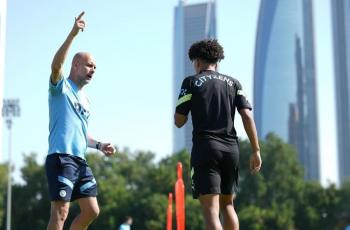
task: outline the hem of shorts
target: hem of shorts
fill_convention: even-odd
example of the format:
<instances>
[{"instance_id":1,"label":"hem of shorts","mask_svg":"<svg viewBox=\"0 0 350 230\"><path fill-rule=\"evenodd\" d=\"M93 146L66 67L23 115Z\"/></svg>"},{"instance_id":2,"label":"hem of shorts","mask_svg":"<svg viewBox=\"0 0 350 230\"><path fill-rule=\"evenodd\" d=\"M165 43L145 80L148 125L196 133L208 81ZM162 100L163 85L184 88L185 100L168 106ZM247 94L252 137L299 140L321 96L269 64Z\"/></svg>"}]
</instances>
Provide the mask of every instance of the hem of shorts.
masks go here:
<instances>
[{"instance_id":1,"label":"hem of shorts","mask_svg":"<svg viewBox=\"0 0 350 230\"><path fill-rule=\"evenodd\" d=\"M72 202L82 198L97 197L98 194L94 195L90 195L82 196L74 197L74 199L69 200Z\"/></svg>"},{"instance_id":2,"label":"hem of shorts","mask_svg":"<svg viewBox=\"0 0 350 230\"><path fill-rule=\"evenodd\" d=\"M199 192L194 194L194 193L192 194L193 198L193 199L197 199L202 195L220 195L221 193L217 191L208 191L210 192L200 193Z\"/></svg>"},{"instance_id":3,"label":"hem of shorts","mask_svg":"<svg viewBox=\"0 0 350 230\"><path fill-rule=\"evenodd\" d=\"M56 198L52 199L51 197L50 201L52 202L59 201L69 202L72 202L79 199L83 198L96 197L97 197L98 193L97 195L89 195L76 197L73 199L68 199Z\"/></svg>"},{"instance_id":4,"label":"hem of shorts","mask_svg":"<svg viewBox=\"0 0 350 230\"><path fill-rule=\"evenodd\" d=\"M236 195L238 193L235 191L233 191L229 193L221 193L221 195Z\"/></svg>"},{"instance_id":5,"label":"hem of shorts","mask_svg":"<svg viewBox=\"0 0 350 230\"><path fill-rule=\"evenodd\" d=\"M51 197L50 201L52 202L61 201L66 202L70 202L70 200L68 199L57 198L53 199Z\"/></svg>"},{"instance_id":6,"label":"hem of shorts","mask_svg":"<svg viewBox=\"0 0 350 230\"><path fill-rule=\"evenodd\" d=\"M192 193L192 195L193 199L197 199L200 197L198 196L205 195L211 195L209 194L216 195L237 195L237 191L235 190L229 193L215 192L217 191L205 193L195 193L197 194Z\"/></svg>"}]
</instances>

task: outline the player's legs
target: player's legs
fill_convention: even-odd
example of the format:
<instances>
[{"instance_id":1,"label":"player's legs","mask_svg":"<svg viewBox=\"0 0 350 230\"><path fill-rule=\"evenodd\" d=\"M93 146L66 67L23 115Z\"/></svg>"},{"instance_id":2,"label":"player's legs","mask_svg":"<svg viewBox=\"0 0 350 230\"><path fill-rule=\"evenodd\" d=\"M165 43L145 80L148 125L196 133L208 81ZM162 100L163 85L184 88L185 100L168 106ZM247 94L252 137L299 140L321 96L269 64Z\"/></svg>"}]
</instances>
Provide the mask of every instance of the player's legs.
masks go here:
<instances>
[{"instance_id":1,"label":"player's legs","mask_svg":"<svg viewBox=\"0 0 350 230\"><path fill-rule=\"evenodd\" d=\"M52 154L47 156L45 163L45 167L46 171L51 202L50 219L48 224L47 229L51 230L55 229L62 229L65 221L68 215L69 210L69 206L75 179L74 177L74 173L76 169L76 165L72 161L66 154Z\"/></svg>"},{"instance_id":2,"label":"player's legs","mask_svg":"<svg viewBox=\"0 0 350 230\"><path fill-rule=\"evenodd\" d=\"M220 209L219 202L219 195L217 194L207 194L205 195L200 195L199 198L200 203L202 211L204 217L206 230L222 230L222 227L220 222L219 213Z\"/></svg>"},{"instance_id":3,"label":"player's legs","mask_svg":"<svg viewBox=\"0 0 350 230\"><path fill-rule=\"evenodd\" d=\"M237 191L238 183L238 177L239 151L237 144L232 147L231 152L223 152L223 156L222 160L220 164L221 172L221 194L219 199L220 205L220 209L223 219L223 228L226 230L238 230L239 226L238 217L235 211L233 204L233 200L235 197L235 192Z\"/></svg>"},{"instance_id":4,"label":"player's legs","mask_svg":"<svg viewBox=\"0 0 350 230\"><path fill-rule=\"evenodd\" d=\"M52 201L51 204L51 209L49 222L47 228L47 230L59 230L63 229L64 223L68 215L69 211L69 204L71 203L64 201Z\"/></svg>"},{"instance_id":5,"label":"player's legs","mask_svg":"<svg viewBox=\"0 0 350 230\"><path fill-rule=\"evenodd\" d=\"M191 156L192 188L193 197L199 199L203 215L205 222L205 230L222 230L219 215L220 209L219 202L220 186L221 182L220 173L220 163L222 156L221 151L214 149L211 143L205 142L201 142L193 145Z\"/></svg>"},{"instance_id":6,"label":"player's legs","mask_svg":"<svg viewBox=\"0 0 350 230\"><path fill-rule=\"evenodd\" d=\"M233 200L235 197L235 195L220 195L219 201L220 203L220 208L223 219L223 226L224 230L238 230L239 228L239 224L238 217L235 211L233 204Z\"/></svg>"},{"instance_id":7,"label":"player's legs","mask_svg":"<svg viewBox=\"0 0 350 230\"><path fill-rule=\"evenodd\" d=\"M77 159L79 162L80 167L79 168L79 181L75 185L72 196L72 200L77 201L80 207L80 213L73 221L70 227L71 230L80 230L87 229L90 224L96 219L99 213L99 208L96 196L97 196L97 184L90 167L87 165L86 161L81 159Z\"/></svg>"},{"instance_id":8,"label":"player's legs","mask_svg":"<svg viewBox=\"0 0 350 230\"><path fill-rule=\"evenodd\" d=\"M79 204L80 208L81 211L79 215L75 218L70 227L71 230L83 230L87 229L94 219L96 219L98 215L100 210L99 209L98 203L96 197L87 197L85 198L81 198L77 200Z\"/></svg>"}]
</instances>

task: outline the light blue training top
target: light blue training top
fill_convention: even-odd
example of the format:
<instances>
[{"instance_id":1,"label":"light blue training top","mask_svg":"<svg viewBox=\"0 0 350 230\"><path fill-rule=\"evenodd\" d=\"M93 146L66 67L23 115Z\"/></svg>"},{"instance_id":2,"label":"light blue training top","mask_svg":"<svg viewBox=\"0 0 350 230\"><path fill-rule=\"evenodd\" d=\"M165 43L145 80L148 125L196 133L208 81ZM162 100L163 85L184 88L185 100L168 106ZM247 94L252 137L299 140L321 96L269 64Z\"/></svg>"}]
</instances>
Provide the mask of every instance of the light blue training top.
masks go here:
<instances>
[{"instance_id":1,"label":"light blue training top","mask_svg":"<svg viewBox=\"0 0 350 230\"><path fill-rule=\"evenodd\" d=\"M77 85L69 79L62 78L56 85L52 84L50 79L49 92L49 147L48 154L61 153L70 154L85 159L85 154L88 146L87 137L88 119L90 114L89 109L89 102L87 97L83 91L78 89Z\"/></svg>"}]
</instances>

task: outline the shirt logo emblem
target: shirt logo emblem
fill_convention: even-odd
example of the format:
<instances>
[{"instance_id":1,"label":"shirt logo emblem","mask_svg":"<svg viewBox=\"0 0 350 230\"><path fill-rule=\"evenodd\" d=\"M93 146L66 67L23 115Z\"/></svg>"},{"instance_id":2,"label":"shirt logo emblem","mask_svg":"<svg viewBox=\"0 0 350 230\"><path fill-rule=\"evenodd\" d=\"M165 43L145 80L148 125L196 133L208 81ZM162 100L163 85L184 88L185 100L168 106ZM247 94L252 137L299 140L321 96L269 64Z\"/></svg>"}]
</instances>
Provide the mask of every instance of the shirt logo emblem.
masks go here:
<instances>
[{"instance_id":1,"label":"shirt logo emblem","mask_svg":"<svg viewBox=\"0 0 350 230\"><path fill-rule=\"evenodd\" d=\"M90 115L89 111L84 108L79 102L75 102L74 105L75 110L82 116L86 119L88 119Z\"/></svg>"},{"instance_id":2,"label":"shirt logo emblem","mask_svg":"<svg viewBox=\"0 0 350 230\"><path fill-rule=\"evenodd\" d=\"M62 197L65 197L66 195L66 191L64 190L60 190L59 194L61 198Z\"/></svg>"},{"instance_id":3,"label":"shirt logo emblem","mask_svg":"<svg viewBox=\"0 0 350 230\"><path fill-rule=\"evenodd\" d=\"M237 95L242 95L240 96L246 97L246 95L244 91L242 90L237 90Z\"/></svg>"},{"instance_id":4,"label":"shirt logo emblem","mask_svg":"<svg viewBox=\"0 0 350 230\"><path fill-rule=\"evenodd\" d=\"M183 96L187 94L187 89L181 89L180 96Z\"/></svg>"}]
</instances>

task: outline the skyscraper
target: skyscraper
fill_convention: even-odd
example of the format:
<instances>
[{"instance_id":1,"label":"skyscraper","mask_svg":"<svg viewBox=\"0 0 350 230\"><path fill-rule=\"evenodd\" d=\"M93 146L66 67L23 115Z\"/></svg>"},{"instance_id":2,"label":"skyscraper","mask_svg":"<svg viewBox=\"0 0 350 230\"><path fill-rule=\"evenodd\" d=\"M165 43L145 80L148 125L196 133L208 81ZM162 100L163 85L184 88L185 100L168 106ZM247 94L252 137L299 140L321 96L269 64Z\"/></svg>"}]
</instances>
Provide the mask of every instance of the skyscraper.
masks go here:
<instances>
[{"instance_id":1,"label":"skyscraper","mask_svg":"<svg viewBox=\"0 0 350 230\"><path fill-rule=\"evenodd\" d=\"M333 38L335 73L335 92L336 100L337 136L338 144L339 178L341 183L350 178L350 100L350 1L342 0L331 0L332 10Z\"/></svg>"},{"instance_id":2,"label":"skyscraper","mask_svg":"<svg viewBox=\"0 0 350 230\"><path fill-rule=\"evenodd\" d=\"M0 108L1 110L3 106L3 102L4 82L4 76L5 70L4 72L5 60L5 49L6 29L6 20L7 2L6 0L2 0L1 2L0 0ZM3 120L1 115L0 117L0 160L2 160L3 152L2 143L3 137L2 132L3 128Z\"/></svg>"},{"instance_id":3,"label":"skyscraper","mask_svg":"<svg viewBox=\"0 0 350 230\"><path fill-rule=\"evenodd\" d=\"M318 126L317 109L316 80L314 53L313 18L312 9L312 0L262 0L260 8L256 44L254 74L254 114L259 136L262 140L268 133L273 132L296 147L300 162L304 165L305 178L311 180L320 180L319 165Z\"/></svg>"},{"instance_id":4,"label":"skyscraper","mask_svg":"<svg viewBox=\"0 0 350 230\"><path fill-rule=\"evenodd\" d=\"M192 63L189 61L187 53L192 43L207 38L216 38L216 6L215 1L211 1L198 4L187 5L185 1L179 1L179 5L175 8L174 43L174 57L173 70L174 78L173 85L174 89L173 94L174 95L173 102L175 108L179 91L182 82L185 77L196 74L195 73ZM187 121L187 124L181 129L174 127L173 136L173 151L176 152L186 148L190 151L192 147L192 123ZM189 120L190 122L190 115Z\"/></svg>"}]
</instances>

